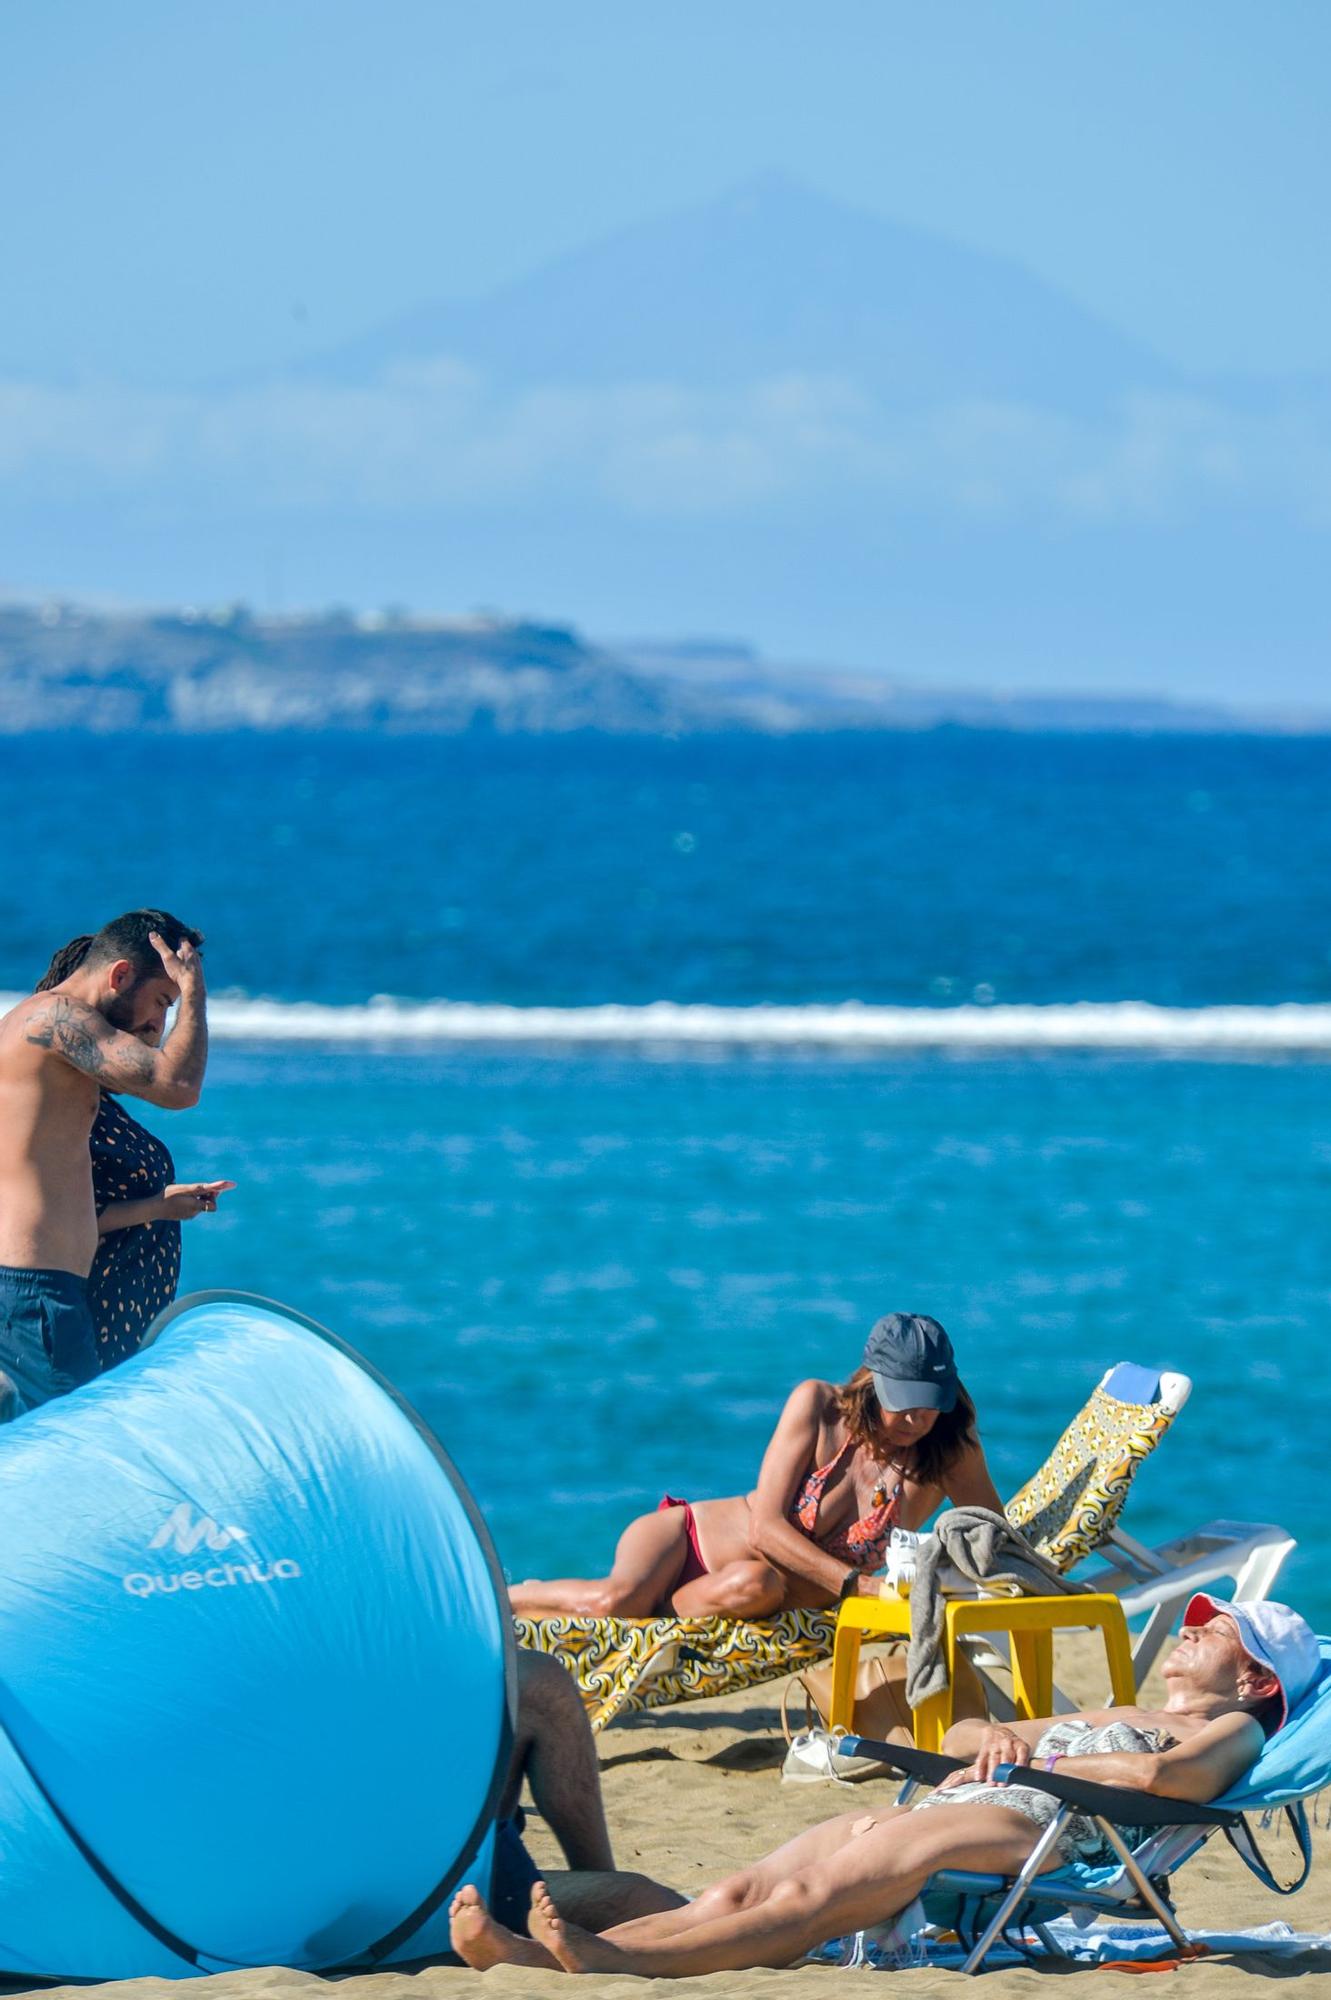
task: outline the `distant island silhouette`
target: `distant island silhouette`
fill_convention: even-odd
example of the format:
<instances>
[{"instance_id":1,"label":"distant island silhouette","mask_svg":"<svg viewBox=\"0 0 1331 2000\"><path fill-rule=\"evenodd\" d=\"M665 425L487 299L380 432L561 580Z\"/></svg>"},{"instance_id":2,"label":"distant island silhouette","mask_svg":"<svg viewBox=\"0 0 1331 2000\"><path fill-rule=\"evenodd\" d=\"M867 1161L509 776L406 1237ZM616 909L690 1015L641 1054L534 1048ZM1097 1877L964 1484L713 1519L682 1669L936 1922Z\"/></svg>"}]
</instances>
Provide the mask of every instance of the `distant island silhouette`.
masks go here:
<instances>
[{"instance_id":1,"label":"distant island silhouette","mask_svg":"<svg viewBox=\"0 0 1331 2000\"><path fill-rule=\"evenodd\" d=\"M837 731L912 731L947 726L1032 732L1331 733L1331 710L1251 709L1136 695L1035 693L921 686L886 676L768 663L743 644L720 641L594 643L569 626L493 616L451 619L338 610L263 617L243 606L114 612L64 603L0 606L0 734L62 731L198 735L237 731L402 734L564 734L575 731L646 736L741 732L775 735Z\"/></svg>"}]
</instances>

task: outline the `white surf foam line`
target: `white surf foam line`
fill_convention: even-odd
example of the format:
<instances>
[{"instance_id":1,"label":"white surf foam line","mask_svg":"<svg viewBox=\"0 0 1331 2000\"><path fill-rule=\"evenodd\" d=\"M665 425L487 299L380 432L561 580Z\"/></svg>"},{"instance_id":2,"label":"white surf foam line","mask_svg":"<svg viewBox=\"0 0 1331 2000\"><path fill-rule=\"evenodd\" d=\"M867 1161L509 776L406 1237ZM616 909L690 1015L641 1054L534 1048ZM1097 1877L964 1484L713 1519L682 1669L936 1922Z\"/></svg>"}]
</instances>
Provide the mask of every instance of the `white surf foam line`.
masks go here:
<instances>
[{"instance_id":1,"label":"white surf foam line","mask_svg":"<svg viewBox=\"0 0 1331 2000\"><path fill-rule=\"evenodd\" d=\"M217 1041L343 1044L518 1044L991 1050L1200 1050L1258 1054L1331 1053L1331 1005L1298 1003L1182 1009L1137 1002L913 1008L864 1005L732 1006L662 1002L639 1006L532 1007L440 1001L417 1003L384 998L347 1006L219 996L209 1004L210 1027ZM14 995L0 997L0 1007L12 1004Z\"/></svg>"}]
</instances>

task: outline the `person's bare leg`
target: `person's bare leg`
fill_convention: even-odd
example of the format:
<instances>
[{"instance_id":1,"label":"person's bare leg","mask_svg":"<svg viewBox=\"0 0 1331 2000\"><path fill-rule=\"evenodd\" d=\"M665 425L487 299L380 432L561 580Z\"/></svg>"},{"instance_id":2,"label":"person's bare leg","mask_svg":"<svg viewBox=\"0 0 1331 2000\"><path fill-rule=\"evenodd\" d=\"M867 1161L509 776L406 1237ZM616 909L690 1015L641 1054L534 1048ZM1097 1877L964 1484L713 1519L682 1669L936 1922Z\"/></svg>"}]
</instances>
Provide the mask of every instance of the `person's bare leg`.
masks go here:
<instances>
[{"instance_id":1,"label":"person's bare leg","mask_svg":"<svg viewBox=\"0 0 1331 2000\"><path fill-rule=\"evenodd\" d=\"M801 1833L755 1863L703 1891L690 1902L681 1901L665 1912L651 1913L622 1923L616 1929L616 1942L636 1948L661 1945L714 1921L717 1917L763 1900L778 1884L803 1868L830 1860L871 1819L885 1821L906 1812L908 1808L884 1807L877 1813L847 1812ZM554 1898L560 1914L585 1928L605 1930L610 1926L586 1924L564 1905L562 1896Z\"/></svg>"},{"instance_id":2,"label":"person's bare leg","mask_svg":"<svg viewBox=\"0 0 1331 2000\"><path fill-rule=\"evenodd\" d=\"M570 1870L604 1873L615 1868L601 1795L600 1772L595 1742L576 1682L558 1659L519 1648L518 1655L518 1722L508 1783L497 1817L510 1819L518 1806L523 1780L529 1783L533 1804L555 1835Z\"/></svg>"},{"instance_id":3,"label":"person's bare leg","mask_svg":"<svg viewBox=\"0 0 1331 2000\"><path fill-rule=\"evenodd\" d=\"M632 1943L665 1945L678 1930L711 1922L723 1912L765 1894L794 1867L829 1854L853 1836L853 1829L865 1816L846 1814L797 1836L750 1869L706 1891L691 1904L644 1878L620 1875L607 1878L556 1875L538 1885L547 1920L557 1919L579 1933L598 1929L595 1913L577 1907L585 1885L644 1883L646 1890L672 1898L671 1908L651 1913L624 1910L619 1918L617 1936ZM453 1903L451 1928L454 1950L477 1970L499 1963L557 1965L557 1961L543 1944L539 1962L529 1956L531 1941L507 1930L491 1916L477 1890L468 1886ZM607 1913L601 1922L604 1928L616 1920ZM906 1809L885 1808L883 1817Z\"/></svg>"},{"instance_id":4,"label":"person's bare leg","mask_svg":"<svg viewBox=\"0 0 1331 2000\"><path fill-rule=\"evenodd\" d=\"M831 1853L848 1839L865 1816L848 1814L803 1834L772 1853L757 1867L712 1888L691 1904L644 1877L626 1875L594 1876L557 1875L539 1885L533 1896L533 1909L540 1898L541 1922L575 1938L615 1924L618 1939L666 1949L672 1936L671 1917L676 1931L711 1923L722 1913L768 1893L793 1867ZM467 1887L454 1902L450 1930L454 1951L476 1970L503 1963L554 1970L560 1963L546 1945L510 1932L490 1915L477 1890ZM640 1906L641 1901L659 1897L670 1898L669 1904L653 1904L649 1916ZM616 1909L616 1900L634 1905ZM886 1808L884 1817L899 1809Z\"/></svg>"},{"instance_id":5,"label":"person's bare leg","mask_svg":"<svg viewBox=\"0 0 1331 2000\"><path fill-rule=\"evenodd\" d=\"M558 1841L569 1869L551 1874L549 1886L556 1906L569 1921L594 1931L678 1907L684 1898L641 1873L616 1871L603 1806L595 1742L576 1683L557 1658L518 1649L518 1729L498 1819L512 1819L519 1805L524 1782L530 1785L533 1803ZM475 1950L487 1951L494 1927L488 1915L470 1902L462 1916L463 1931L478 1938Z\"/></svg>"},{"instance_id":6,"label":"person's bare leg","mask_svg":"<svg viewBox=\"0 0 1331 2000\"><path fill-rule=\"evenodd\" d=\"M471 1968L484 1971L499 1963L518 1964L533 1969L560 1970L559 1963L544 1946L509 1931L491 1917L478 1890L467 1884L459 1891L450 1908L450 1942L455 1953Z\"/></svg>"},{"instance_id":7,"label":"person's bare leg","mask_svg":"<svg viewBox=\"0 0 1331 2000\"><path fill-rule=\"evenodd\" d=\"M621 1535L609 1576L597 1579L529 1580L509 1587L510 1603L515 1615L529 1617L569 1615L647 1617L668 1603L673 1586L683 1568L688 1547L684 1508L676 1507L637 1517Z\"/></svg>"},{"instance_id":8,"label":"person's bare leg","mask_svg":"<svg viewBox=\"0 0 1331 2000\"><path fill-rule=\"evenodd\" d=\"M932 1874L944 1866L1007 1874L1016 1871L1029 1855L1040 1829L1014 1809L979 1804L915 1814L865 1815L832 1854L790 1874L759 1896L656 1945L620 1942L631 1926L598 1938L564 1922L539 1883L533 1893L530 1932L570 1971L623 1973L646 1977L681 1977L754 1967L791 1965L828 1939L879 1924L909 1906Z\"/></svg>"},{"instance_id":9,"label":"person's bare leg","mask_svg":"<svg viewBox=\"0 0 1331 2000\"><path fill-rule=\"evenodd\" d=\"M670 1597L671 1608L681 1617L715 1616L754 1619L771 1617L781 1609L785 1599L787 1580L776 1567L759 1558L740 1558L675 1590Z\"/></svg>"}]
</instances>

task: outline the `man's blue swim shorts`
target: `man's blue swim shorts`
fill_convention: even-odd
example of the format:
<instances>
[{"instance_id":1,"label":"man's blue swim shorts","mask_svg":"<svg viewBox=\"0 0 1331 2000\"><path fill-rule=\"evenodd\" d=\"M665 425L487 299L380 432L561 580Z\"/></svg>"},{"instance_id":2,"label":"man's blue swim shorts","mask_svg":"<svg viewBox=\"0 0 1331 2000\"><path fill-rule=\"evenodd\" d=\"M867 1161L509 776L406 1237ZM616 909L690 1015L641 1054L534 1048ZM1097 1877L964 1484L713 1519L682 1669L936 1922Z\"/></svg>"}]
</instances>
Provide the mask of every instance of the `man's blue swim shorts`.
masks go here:
<instances>
[{"instance_id":1,"label":"man's blue swim shorts","mask_svg":"<svg viewBox=\"0 0 1331 2000\"><path fill-rule=\"evenodd\" d=\"M0 1266L0 1379L0 1420L16 1417L82 1385L98 1373L95 1332L89 1307L87 1280L67 1271Z\"/></svg>"}]
</instances>

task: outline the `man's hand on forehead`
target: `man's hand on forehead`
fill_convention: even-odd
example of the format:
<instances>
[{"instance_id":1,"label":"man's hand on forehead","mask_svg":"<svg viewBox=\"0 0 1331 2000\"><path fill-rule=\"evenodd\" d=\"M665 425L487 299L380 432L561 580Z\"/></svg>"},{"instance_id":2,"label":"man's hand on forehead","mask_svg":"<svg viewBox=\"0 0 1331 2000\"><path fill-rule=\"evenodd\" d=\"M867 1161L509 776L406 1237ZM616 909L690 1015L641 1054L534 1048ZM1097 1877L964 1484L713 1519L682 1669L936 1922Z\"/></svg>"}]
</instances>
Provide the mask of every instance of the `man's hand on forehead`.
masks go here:
<instances>
[{"instance_id":1,"label":"man's hand on forehead","mask_svg":"<svg viewBox=\"0 0 1331 2000\"><path fill-rule=\"evenodd\" d=\"M187 939L182 939L178 949L174 951L156 931L149 933L150 941L160 957L167 978L182 992L201 977L201 958L195 946Z\"/></svg>"}]
</instances>

